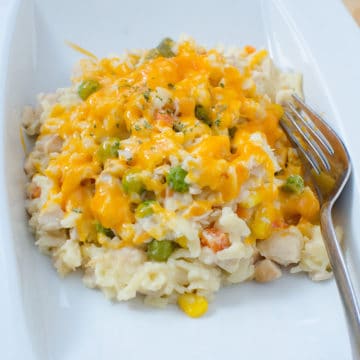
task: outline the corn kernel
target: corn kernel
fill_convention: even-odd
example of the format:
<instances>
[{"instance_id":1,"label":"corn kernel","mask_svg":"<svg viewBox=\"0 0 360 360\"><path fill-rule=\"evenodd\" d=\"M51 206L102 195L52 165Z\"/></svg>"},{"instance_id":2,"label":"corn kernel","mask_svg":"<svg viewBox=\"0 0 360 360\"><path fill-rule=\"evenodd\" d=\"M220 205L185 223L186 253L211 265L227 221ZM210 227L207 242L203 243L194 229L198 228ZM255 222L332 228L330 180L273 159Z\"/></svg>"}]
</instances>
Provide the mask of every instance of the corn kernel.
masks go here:
<instances>
[{"instance_id":1,"label":"corn kernel","mask_svg":"<svg viewBox=\"0 0 360 360\"><path fill-rule=\"evenodd\" d=\"M52 117L56 117L62 115L64 111L65 110L63 106L59 104L55 104L52 109L50 113L51 118Z\"/></svg>"},{"instance_id":2,"label":"corn kernel","mask_svg":"<svg viewBox=\"0 0 360 360\"><path fill-rule=\"evenodd\" d=\"M192 294L188 293L187 294L183 294L178 297L178 304L181 309L189 316L195 318L200 317L206 313L208 309L208 303L205 297L196 294Z\"/></svg>"},{"instance_id":3,"label":"corn kernel","mask_svg":"<svg viewBox=\"0 0 360 360\"><path fill-rule=\"evenodd\" d=\"M187 238L184 236L182 236L178 238L177 237L176 242L183 248L187 248Z\"/></svg>"},{"instance_id":4,"label":"corn kernel","mask_svg":"<svg viewBox=\"0 0 360 360\"><path fill-rule=\"evenodd\" d=\"M251 227L252 233L255 238L260 239L264 239L268 237L270 235L271 231L271 225L268 219L266 218L262 218L264 219L255 219L252 224Z\"/></svg>"},{"instance_id":5,"label":"corn kernel","mask_svg":"<svg viewBox=\"0 0 360 360\"><path fill-rule=\"evenodd\" d=\"M251 224L252 235L256 238L259 239L265 239L270 236L272 229L272 223L274 220L276 213L275 209L271 206L265 206L261 208L256 212L254 219Z\"/></svg>"}]
</instances>

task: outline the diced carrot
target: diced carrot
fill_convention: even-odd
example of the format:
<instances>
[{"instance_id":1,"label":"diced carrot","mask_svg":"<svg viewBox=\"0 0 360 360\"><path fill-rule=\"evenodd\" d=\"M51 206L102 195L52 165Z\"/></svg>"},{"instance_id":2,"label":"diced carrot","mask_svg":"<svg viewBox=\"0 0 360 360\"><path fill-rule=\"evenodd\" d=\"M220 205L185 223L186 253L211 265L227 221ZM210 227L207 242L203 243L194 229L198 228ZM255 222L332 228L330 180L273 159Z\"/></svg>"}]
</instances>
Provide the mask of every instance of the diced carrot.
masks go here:
<instances>
[{"instance_id":1,"label":"diced carrot","mask_svg":"<svg viewBox=\"0 0 360 360\"><path fill-rule=\"evenodd\" d=\"M249 54L251 54L255 52L256 50L256 48L250 45L246 45L244 48L245 51Z\"/></svg>"},{"instance_id":2,"label":"diced carrot","mask_svg":"<svg viewBox=\"0 0 360 360\"><path fill-rule=\"evenodd\" d=\"M170 115L166 113L156 112L155 117L159 124L163 126L172 126L174 122L174 118Z\"/></svg>"},{"instance_id":3,"label":"diced carrot","mask_svg":"<svg viewBox=\"0 0 360 360\"><path fill-rule=\"evenodd\" d=\"M202 246L205 246L210 248L215 252L220 251L230 246L230 241L228 235L219 230L213 227L205 229L202 233L201 232L200 238Z\"/></svg>"}]
</instances>

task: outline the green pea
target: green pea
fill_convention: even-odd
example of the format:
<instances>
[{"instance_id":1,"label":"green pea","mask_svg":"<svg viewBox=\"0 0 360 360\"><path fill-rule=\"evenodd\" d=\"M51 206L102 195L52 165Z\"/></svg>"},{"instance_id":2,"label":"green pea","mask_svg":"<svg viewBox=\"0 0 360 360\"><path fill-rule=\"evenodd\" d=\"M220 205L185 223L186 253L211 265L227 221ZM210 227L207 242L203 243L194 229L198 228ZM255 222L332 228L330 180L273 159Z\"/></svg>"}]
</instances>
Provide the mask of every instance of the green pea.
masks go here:
<instances>
[{"instance_id":1,"label":"green pea","mask_svg":"<svg viewBox=\"0 0 360 360\"><path fill-rule=\"evenodd\" d=\"M159 241L154 239L148 244L147 249L147 255L150 260L161 261L167 261L167 260L176 248L176 244L172 241L166 240Z\"/></svg>"},{"instance_id":2,"label":"green pea","mask_svg":"<svg viewBox=\"0 0 360 360\"><path fill-rule=\"evenodd\" d=\"M83 81L78 88L78 93L80 97L82 100L86 100L89 96L100 89L100 83L96 80L92 79L88 79Z\"/></svg>"},{"instance_id":3,"label":"green pea","mask_svg":"<svg viewBox=\"0 0 360 360\"><path fill-rule=\"evenodd\" d=\"M125 192L128 193L136 193L141 194L145 189L144 185L137 172L131 171L130 171L124 175L122 179L122 184Z\"/></svg>"},{"instance_id":4,"label":"green pea","mask_svg":"<svg viewBox=\"0 0 360 360\"><path fill-rule=\"evenodd\" d=\"M115 236L114 232L110 229L109 228L105 228L100 222L96 222L95 225L96 231L100 233L102 233L106 236L110 238L113 238Z\"/></svg>"},{"instance_id":5,"label":"green pea","mask_svg":"<svg viewBox=\"0 0 360 360\"><path fill-rule=\"evenodd\" d=\"M120 147L120 139L118 138L112 138L105 140L100 146L97 151L97 155L98 159L102 162L109 158L114 158L118 157L118 151Z\"/></svg>"},{"instance_id":6,"label":"green pea","mask_svg":"<svg viewBox=\"0 0 360 360\"><path fill-rule=\"evenodd\" d=\"M174 46L174 41L170 38L164 38L157 47L157 49L160 55L167 58L175 56L175 54L172 50L173 44Z\"/></svg>"},{"instance_id":7,"label":"green pea","mask_svg":"<svg viewBox=\"0 0 360 360\"><path fill-rule=\"evenodd\" d=\"M147 217L153 214L154 210L153 209L153 205L157 202L153 200L147 200L138 205L135 211L135 216L138 218L142 218Z\"/></svg>"},{"instance_id":8,"label":"green pea","mask_svg":"<svg viewBox=\"0 0 360 360\"><path fill-rule=\"evenodd\" d=\"M195 117L200 120L207 124L209 126L213 125L209 114L207 110L203 105L199 104L198 103L195 107Z\"/></svg>"},{"instance_id":9,"label":"green pea","mask_svg":"<svg viewBox=\"0 0 360 360\"><path fill-rule=\"evenodd\" d=\"M159 44L156 48L149 50L146 56L146 59L149 60L154 59L160 56L166 57L167 58L175 56L175 54L172 50L173 44L174 46L174 41L170 38L164 38Z\"/></svg>"},{"instance_id":10,"label":"green pea","mask_svg":"<svg viewBox=\"0 0 360 360\"><path fill-rule=\"evenodd\" d=\"M283 188L283 190L293 193L299 194L303 192L304 188L304 182L303 178L299 175L290 175L287 179L285 183L282 188Z\"/></svg>"},{"instance_id":11,"label":"green pea","mask_svg":"<svg viewBox=\"0 0 360 360\"><path fill-rule=\"evenodd\" d=\"M153 48L155 49L150 49L147 53L145 57L146 60L151 60L156 58L160 56L160 54L158 50L159 49Z\"/></svg>"},{"instance_id":12,"label":"green pea","mask_svg":"<svg viewBox=\"0 0 360 360\"><path fill-rule=\"evenodd\" d=\"M178 192L184 193L184 192L188 191L189 187L189 185L185 182L185 178L187 175L187 171L182 168L180 167L182 166L177 166L172 168L171 168L168 175L167 176L167 182L172 189Z\"/></svg>"}]
</instances>

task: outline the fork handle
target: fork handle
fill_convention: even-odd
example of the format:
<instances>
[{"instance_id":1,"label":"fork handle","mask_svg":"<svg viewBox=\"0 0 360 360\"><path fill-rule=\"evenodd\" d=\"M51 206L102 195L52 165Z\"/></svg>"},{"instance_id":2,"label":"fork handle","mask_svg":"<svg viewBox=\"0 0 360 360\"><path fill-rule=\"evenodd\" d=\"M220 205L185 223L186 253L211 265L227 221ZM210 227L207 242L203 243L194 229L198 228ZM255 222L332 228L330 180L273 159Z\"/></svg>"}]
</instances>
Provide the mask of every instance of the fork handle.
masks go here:
<instances>
[{"instance_id":1,"label":"fork handle","mask_svg":"<svg viewBox=\"0 0 360 360\"><path fill-rule=\"evenodd\" d=\"M342 250L339 242L337 239L332 219L332 212L333 202L328 202L322 206L321 213L321 229L328 254L337 285L345 310L353 356L353 359L360 360L360 313L359 304L351 280L349 271L345 262Z\"/></svg>"}]
</instances>

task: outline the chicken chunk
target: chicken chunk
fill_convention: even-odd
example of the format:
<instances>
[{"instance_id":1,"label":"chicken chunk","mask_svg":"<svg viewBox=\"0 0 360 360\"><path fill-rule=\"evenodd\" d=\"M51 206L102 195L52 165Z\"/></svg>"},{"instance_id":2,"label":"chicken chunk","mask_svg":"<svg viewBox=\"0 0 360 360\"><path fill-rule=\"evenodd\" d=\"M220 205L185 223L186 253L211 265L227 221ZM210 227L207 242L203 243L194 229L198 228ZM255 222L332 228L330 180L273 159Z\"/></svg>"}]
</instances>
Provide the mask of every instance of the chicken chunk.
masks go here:
<instances>
[{"instance_id":1,"label":"chicken chunk","mask_svg":"<svg viewBox=\"0 0 360 360\"><path fill-rule=\"evenodd\" d=\"M290 264L298 263L300 259L304 241L303 236L299 230L294 226L292 226L287 229L282 229L272 234L268 239L260 241L257 244L260 254L268 259L272 260L281 265L286 266Z\"/></svg>"},{"instance_id":2,"label":"chicken chunk","mask_svg":"<svg viewBox=\"0 0 360 360\"><path fill-rule=\"evenodd\" d=\"M255 265L255 270L254 277L257 282L269 282L278 279L282 274L281 270L277 264L276 264L272 261L268 259L263 259L265 260L258 261Z\"/></svg>"},{"instance_id":3,"label":"chicken chunk","mask_svg":"<svg viewBox=\"0 0 360 360\"><path fill-rule=\"evenodd\" d=\"M23 111L22 118L24 129L29 136L33 136L38 134L40 129L41 124L40 122L39 115L36 110L29 106L26 106Z\"/></svg>"},{"instance_id":4,"label":"chicken chunk","mask_svg":"<svg viewBox=\"0 0 360 360\"><path fill-rule=\"evenodd\" d=\"M42 230L47 231L53 231L58 230L62 228L61 221L64 217L64 213L61 208L58 204L51 204L45 208L42 212L40 212L38 219L39 226Z\"/></svg>"},{"instance_id":5,"label":"chicken chunk","mask_svg":"<svg viewBox=\"0 0 360 360\"><path fill-rule=\"evenodd\" d=\"M36 173L36 169L34 159L34 158L31 153L27 158L24 165L24 170L26 174L30 177L31 177Z\"/></svg>"},{"instance_id":6,"label":"chicken chunk","mask_svg":"<svg viewBox=\"0 0 360 360\"><path fill-rule=\"evenodd\" d=\"M62 148L63 142L62 138L58 135L46 135L39 140L36 145L36 149L41 152L47 154L55 152L60 152Z\"/></svg>"}]
</instances>

